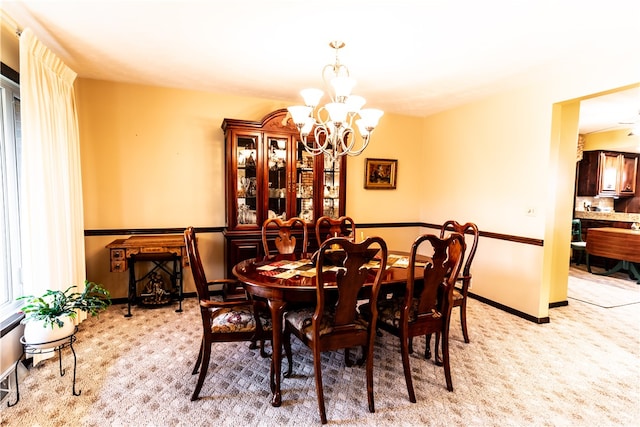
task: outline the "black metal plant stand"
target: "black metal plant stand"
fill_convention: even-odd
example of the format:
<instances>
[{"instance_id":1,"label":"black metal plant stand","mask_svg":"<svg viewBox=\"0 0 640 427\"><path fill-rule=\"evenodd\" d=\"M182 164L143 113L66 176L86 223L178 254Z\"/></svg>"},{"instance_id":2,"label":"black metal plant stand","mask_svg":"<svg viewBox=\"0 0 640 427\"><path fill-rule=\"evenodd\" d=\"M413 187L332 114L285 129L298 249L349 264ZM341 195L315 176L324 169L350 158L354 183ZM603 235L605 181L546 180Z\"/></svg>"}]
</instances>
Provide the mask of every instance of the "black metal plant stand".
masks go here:
<instances>
[{"instance_id":1,"label":"black metal plant stand","mask_svg":"<svg viewBox=\"0 0 640 427\"><path fill-rule=\"evenodd\" d=\"M73 344L76 340L77 327L75 327L73 334L67 337L53 341L41 343L25 343L24 336L19 340L23 346L23 350L22 354L15 364L14 370L16 389L16 399L14 403L8 402L7 404L9 408L17 404L20 399L18 376L18 365L25 354L32 354L30 355L50 353L56 351L58 352L60 376L64 376L66 372L62 367L62 349L69 347L73 355L74 362L73 365L73 375L72 392L74 396L79 396L82 391L76 391L76 374L77 360L75 351L73 348ZM65 341L61 344L47 348L40 348L40 346L45 346L48 344L60 342L61 341Z\"/></svg>"}]
</instances>

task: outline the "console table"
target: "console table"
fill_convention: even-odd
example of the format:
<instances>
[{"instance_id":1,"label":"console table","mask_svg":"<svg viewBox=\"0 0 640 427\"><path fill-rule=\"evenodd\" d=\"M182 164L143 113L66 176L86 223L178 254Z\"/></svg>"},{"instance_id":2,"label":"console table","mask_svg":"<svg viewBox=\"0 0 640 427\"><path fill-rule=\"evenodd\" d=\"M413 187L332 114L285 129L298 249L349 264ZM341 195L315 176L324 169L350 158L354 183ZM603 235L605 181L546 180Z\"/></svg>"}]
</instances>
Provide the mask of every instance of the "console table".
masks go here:
<instances>
[{"instance_id":1,"label":"console table","mask_svg":"<svg viewBox=\"0 0 640 427\"><path fill-rule=\"evenodd\" d=\"M161 235L157 236L134 236L127 239L117 239L106 246L110 251L110 272L123 272L129 269L128 304L127 317L131 317L131 305L137 302L139 296L144 298L141 303L149 305L157 305L169 303L169 299L162 288L152 289L147 289L145 293L138 295L137 284L148 278L151 284L158 276L159 271L163 271L169 275L174 289L178 291L179 308L177 312L182 312L183 286L183 267L188 266L188 261L183 235ZM149 262L153 263L152 269L140 278L136 278L135 266L136 262Z\"/></svg>"},{"instance_id":2,"label":"console table","mask_svg":"<svg viewBox=\"0 0 640 427\"><path fill-rule=\"evenodd\" d=\"M588 254L619 260L619 262L611 269L602 273L595 273L602 275L609 275L614 273L623 269L629 272L629 276L632 277L640 284L640 275L634 263L640 263L640 231L628 229L605 227L603 228L592 228L588 229L586 249Z\"/></svg>"}]
</instances>

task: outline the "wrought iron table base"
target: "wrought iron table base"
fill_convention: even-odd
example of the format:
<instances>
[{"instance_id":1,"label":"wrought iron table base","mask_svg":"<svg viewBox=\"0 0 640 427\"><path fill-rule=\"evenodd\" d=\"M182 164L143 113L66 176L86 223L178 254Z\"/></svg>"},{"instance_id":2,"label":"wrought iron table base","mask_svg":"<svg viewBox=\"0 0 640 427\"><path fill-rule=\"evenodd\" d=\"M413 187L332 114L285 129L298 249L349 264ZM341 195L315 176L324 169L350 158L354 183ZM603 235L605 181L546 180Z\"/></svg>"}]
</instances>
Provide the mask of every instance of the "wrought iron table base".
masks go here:
<instances>
[{"instance_id":1,"label":"wrought iron table base","mask_svg":"<svg viewBox=\"0 0 640 427\"><path fill-rule=\"evenodd\" d=\"M131 306L135 303L138 298L137 293L137 284L146 279L152 274L159 270L163 271L168 274L174 288L178 290L178 297L179 307L175 312L182 312L183 290L183 282L181 258L180 255L169 253L164 253L148 254L143 254L131 255L128 261L129 275L129 281L127 303L127 312L123 317L131 317ZM135 268L135 264L140 261L149 261L153 263L153 268L140 278L136 279ZM172 269L167 268L167 263L172 263Z\"/></svg>"}]
</instances>

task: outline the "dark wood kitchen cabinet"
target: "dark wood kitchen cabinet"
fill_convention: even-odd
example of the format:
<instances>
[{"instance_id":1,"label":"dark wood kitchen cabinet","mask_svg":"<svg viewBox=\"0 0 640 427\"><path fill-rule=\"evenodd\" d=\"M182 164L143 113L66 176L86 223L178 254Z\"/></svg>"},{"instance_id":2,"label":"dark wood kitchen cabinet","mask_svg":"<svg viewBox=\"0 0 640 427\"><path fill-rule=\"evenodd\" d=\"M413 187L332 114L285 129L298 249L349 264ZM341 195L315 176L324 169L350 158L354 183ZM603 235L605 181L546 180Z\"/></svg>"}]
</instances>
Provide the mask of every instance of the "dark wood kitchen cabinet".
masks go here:
<instances>
[{"instance_id":1,"label":"dark wood kitchen cabinet","mask_svg":"<svg viewBox=\"0 0 640 427\"><path fill-rule=\"evenodd\" d=\"M346 159L342 157L334 162L321 155L314 156L305 150L299 138L298 130L289 118L286 108L269 113L260 121L224 119L221 127L225 133L226 199L225 261L227 277L232 277L232 267L242 260L258 256L262 253L261 226L266 219L276 217L286 219L296 216L302 218L312 228L319 217L325 215L335 218L345 214L346 182ZM316 242L311 237L308 242Z\"/></svg>"},{"instance_id":2,"label":"dark wood kitchen cabinet","mask_svg":"<svg viewBox=\"0 0 640 427\"><path fill-rule=\"evenodd\" d=\"M625 153L597 150L599 151L584 151L583 157L578 166L577 191L577 196L620 197L634 197L636 189L636 182L638 155L633 153Z\"/></svg>"}]
</instances>

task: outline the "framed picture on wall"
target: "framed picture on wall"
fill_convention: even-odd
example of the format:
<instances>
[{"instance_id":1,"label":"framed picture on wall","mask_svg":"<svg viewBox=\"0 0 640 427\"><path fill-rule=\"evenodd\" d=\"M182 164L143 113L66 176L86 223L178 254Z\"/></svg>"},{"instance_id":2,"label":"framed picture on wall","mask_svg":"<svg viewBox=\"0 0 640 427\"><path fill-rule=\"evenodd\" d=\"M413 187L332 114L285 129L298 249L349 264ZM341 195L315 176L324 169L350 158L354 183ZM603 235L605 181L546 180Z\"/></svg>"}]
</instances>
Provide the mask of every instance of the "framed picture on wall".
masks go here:
<instances>
[{"instance_id":1,"label":"framed picture on wall","mask_svg":"<svg viewBox=\"0 0 640 427\"><path fill-rule=\"evenodd\" d=\"M365 161L365 189L396 189L397 169L397 160L391 159L387 159L367 158Z\"/></svg>"}]
</instances>

